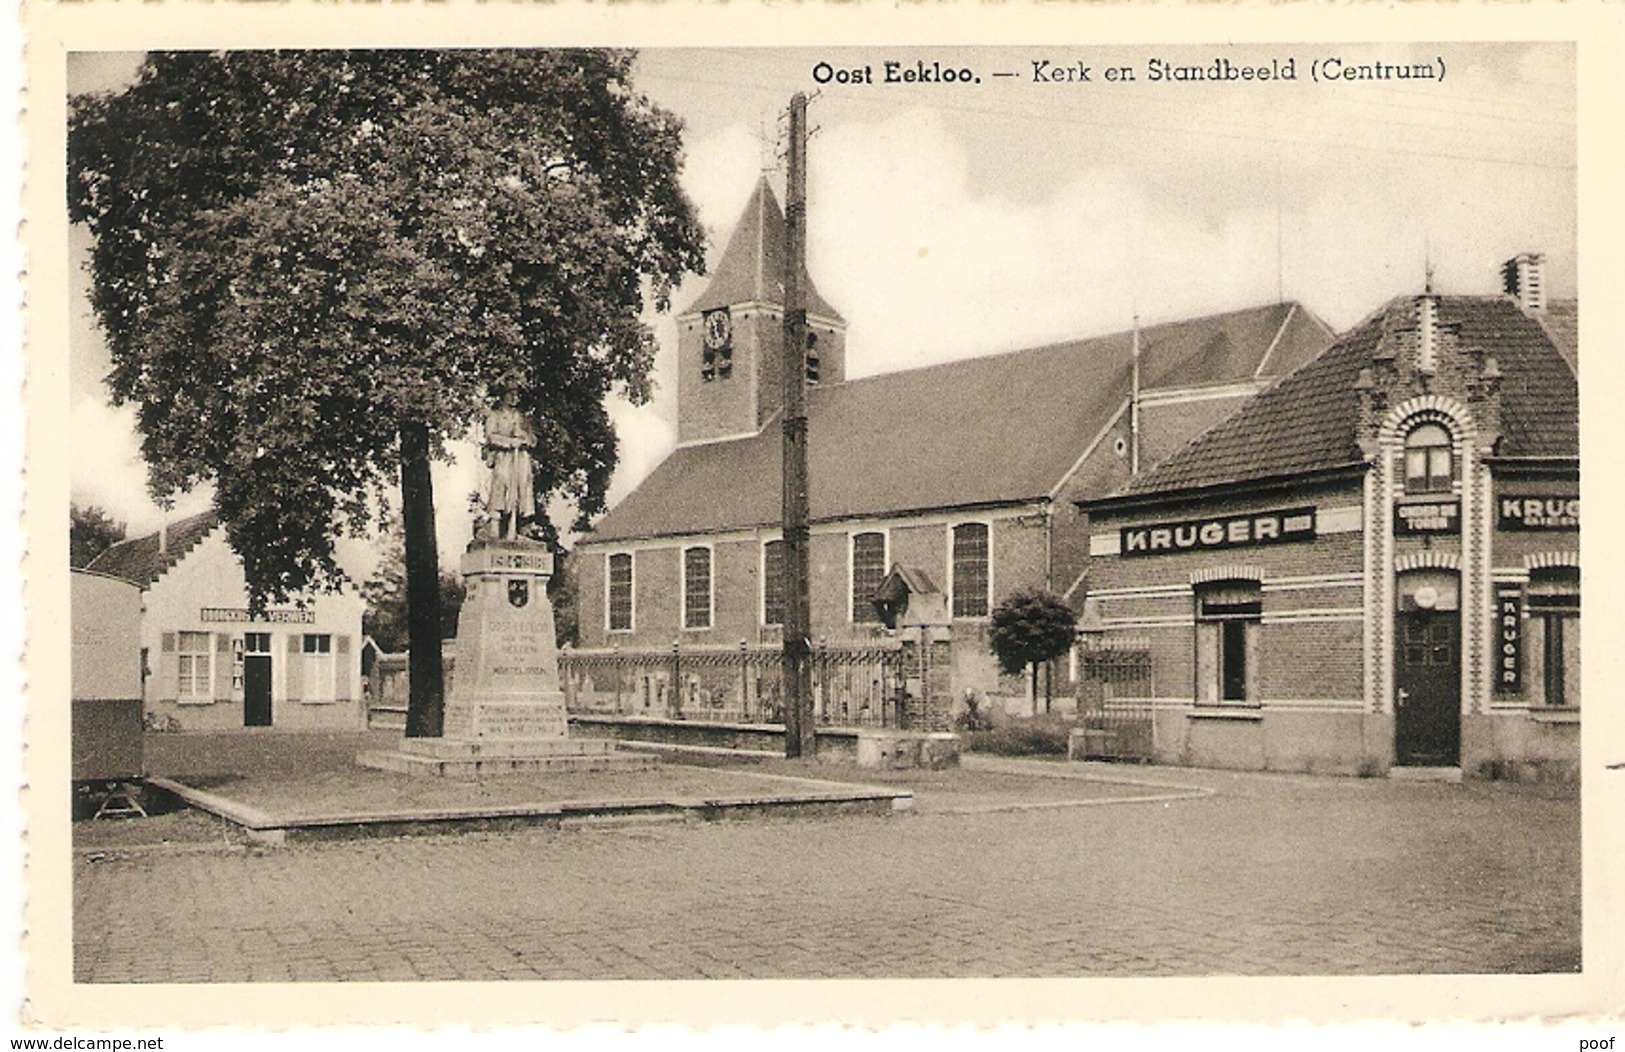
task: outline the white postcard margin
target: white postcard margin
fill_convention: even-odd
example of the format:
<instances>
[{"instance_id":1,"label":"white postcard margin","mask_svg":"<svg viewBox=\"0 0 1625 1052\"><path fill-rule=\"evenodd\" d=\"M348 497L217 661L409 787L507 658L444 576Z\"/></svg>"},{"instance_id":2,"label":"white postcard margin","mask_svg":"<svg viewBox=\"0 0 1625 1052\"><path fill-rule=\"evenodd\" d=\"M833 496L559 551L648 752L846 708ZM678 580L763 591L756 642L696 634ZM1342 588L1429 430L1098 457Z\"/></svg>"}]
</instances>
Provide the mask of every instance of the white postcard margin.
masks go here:
<instances>
[{"instance_id":1,"label":"white postcard margin","mask_svg":"<svg viewBox=\"0 0 1625 1052\"><path fill-rule=\"evenodd\" d=\"M269 1030L316 1026L537 1027L842 1023L863 1028L908 1023L948 1025L1088 1020L1310 1022L1617 1018L1625 997L1619 898L1625 885L1625 769L1625 714L1615 697L1625 669L1613 632L1625 623L1615 545L1622 473L1609 470L1612 451L1620 447L1622 234L1620 127L1625 127L1625 9L1597 3L1413 5L1406 8L1238 5L1154 6L834 5L788 8L749 4L283 4L86 2L30 4L22 16L27 37L25 115L26 377L20 401L27 414L23 516L24 564L26 719L24 747L25 889L26 1021L53 1028L107 1029L224 1027ZM1583 542L1588 614L1585 624L1584 845L1584 968L1580 975L1101 980L249 985L212 988L74 984L71 969L71 862L68 811L68 475L66 337L68 262L64 203L65 57L68 51L219 47L893 44L1174 43L1422 40L1578 40L1580 97L1580 284L1587 310L1582 320L1582 430L1590 527Z\"/></svg>"}]
</instances>

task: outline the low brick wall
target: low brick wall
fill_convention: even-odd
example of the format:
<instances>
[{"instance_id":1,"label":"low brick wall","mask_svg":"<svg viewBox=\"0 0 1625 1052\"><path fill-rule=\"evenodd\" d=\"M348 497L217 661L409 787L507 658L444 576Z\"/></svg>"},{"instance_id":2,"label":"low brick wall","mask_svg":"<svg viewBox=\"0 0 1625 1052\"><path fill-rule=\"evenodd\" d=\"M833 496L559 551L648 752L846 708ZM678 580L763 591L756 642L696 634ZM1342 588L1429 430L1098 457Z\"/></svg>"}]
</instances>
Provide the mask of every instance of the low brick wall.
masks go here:
<instances>
[{"instance_id":1,"label":"low brick wall","mask_svg":"<svg viewBox=\"0 0 1625 1052\"><path fill-rule=\"evenodd\" d=\"M782 755L785 747L785 733L782 725L689 721L626 715L570 714L571 734L583 737L598 737L728 749L766 751ZM856 759L858 730L842 728L820 728L816 731L818 755L823 756Z\"/></svg>"}]
</instances>

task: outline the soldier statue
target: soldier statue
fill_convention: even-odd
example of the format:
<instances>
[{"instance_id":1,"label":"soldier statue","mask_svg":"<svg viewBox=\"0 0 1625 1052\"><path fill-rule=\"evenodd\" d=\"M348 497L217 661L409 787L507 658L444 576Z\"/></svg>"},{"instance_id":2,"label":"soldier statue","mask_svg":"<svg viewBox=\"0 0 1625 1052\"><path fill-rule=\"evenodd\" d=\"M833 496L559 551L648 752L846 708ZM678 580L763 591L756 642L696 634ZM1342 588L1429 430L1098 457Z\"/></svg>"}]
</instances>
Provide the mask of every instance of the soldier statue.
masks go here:
<instances>
[{"instance_id":1,"label":"soldier statue","mask_svg":"<svg viewBox=\"0 0 1625 1052\"><path fill-rule=\"evenodd\" d=\"M534 483L531 451L538 441L535 432L527 417L518 407L518 391L510 384L502 392L498 406L489 411L484 422L484 461L488 469L488 478L483 500L487 534L500 539L509 539L526 536L524 528L535 516Z\"/></svg>"}]
</instances>

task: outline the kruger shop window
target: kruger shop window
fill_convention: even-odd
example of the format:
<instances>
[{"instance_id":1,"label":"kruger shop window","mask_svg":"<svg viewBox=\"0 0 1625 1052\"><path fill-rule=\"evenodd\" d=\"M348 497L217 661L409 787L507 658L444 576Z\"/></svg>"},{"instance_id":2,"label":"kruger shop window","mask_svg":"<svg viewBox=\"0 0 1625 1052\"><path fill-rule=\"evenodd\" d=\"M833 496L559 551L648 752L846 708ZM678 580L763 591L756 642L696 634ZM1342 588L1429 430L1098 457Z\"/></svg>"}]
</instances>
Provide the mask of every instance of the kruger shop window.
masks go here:
<instances>
[{"instance_id":1,"label":"kruger shop window","mask_svg":"<svg viewBox=\"0 0 1625 1052\"><path fill-rule=\"evenodd\" d=\"M1248 705L1257 703L1256 677L1262 594L1256 581L1220 581L1198 587L1196 591L1197 614L1196 635L1196 686L1198 703L1210 705Z\"/></svg>"},{"instance_id":2,"label":"kruger shop window","mask_svg":"<svg viewBox=\"0 0 1625 1052\"><path fill-rule=\"evenodd\" d=\"M1454 461L1450 434L1442 425L1435 423L1424 423L1411 430L1405 438L1405 493L1410 494L1450 493L1454 479Z\"/></svg>"},{"instance_id":3,"label":"kruger shop window","mask_svg":"<svg viewBox=\"0 0 1625 1052\"><path fill-rule=\"evenodd\" d=\"M1531 633L1539 663L1538 681L1542 685L1544 704L1555 707L1578 707L1580 700L1580 604L1578 570L1571 567L1554 567L1532 571L1528 588L1528 603Z\"/></svg>"}]
</instances>

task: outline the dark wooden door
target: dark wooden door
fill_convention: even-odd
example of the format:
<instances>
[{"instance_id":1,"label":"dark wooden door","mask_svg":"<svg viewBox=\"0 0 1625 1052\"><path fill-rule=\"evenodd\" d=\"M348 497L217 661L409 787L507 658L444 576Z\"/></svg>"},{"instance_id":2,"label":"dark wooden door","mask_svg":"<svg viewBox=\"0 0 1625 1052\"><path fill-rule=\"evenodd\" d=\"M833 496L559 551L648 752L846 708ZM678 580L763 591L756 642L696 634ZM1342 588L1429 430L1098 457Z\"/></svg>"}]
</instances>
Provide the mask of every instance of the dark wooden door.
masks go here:
<instances>
[{"instance_id":1,"label":"dark wooden door","mask_svg":"<svg viewBox=\"0 0 1625 1052\"><path fill-rule=\"evenodd\" d=\"M1459 764L1460 714L1459 616L1458 612L1417 611L1398 614L1399 651L1396 657L1396 763L1410 766L1455 766Z\"/></svg>"},{"instance_id":2,"label":"dark wooden door","mask_svg":"<svg viewBox=\"0 0 1625 1052\"><path fill-rule=\"evenodd\" d=\"M244 694L244 726L272 726L271 671L271 656L259 654L246 654L244 658L243 678Z\"/></svg>"}]
</instances>

